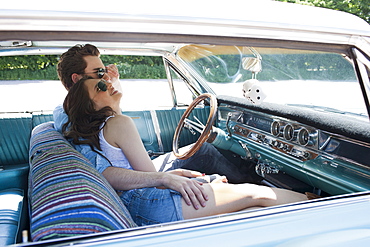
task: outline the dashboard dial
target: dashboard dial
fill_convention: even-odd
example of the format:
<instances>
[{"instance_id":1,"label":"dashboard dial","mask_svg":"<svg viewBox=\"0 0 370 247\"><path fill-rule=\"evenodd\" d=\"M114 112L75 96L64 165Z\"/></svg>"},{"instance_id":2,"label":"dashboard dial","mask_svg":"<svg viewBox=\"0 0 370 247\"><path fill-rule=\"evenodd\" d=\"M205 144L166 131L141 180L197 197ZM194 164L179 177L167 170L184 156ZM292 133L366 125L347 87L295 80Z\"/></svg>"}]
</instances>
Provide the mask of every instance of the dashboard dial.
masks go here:
<instances>
[{"instance_id":1,"label":"dashboard dial","mask_svg":"<svg viewBox=\"0 0 370 247\"><path fill-rule=\"evenodd\" d=\"M289 141L293 139L294 135L294 127L290 124L288 124L284 126L283 131L283 135L284 139Z\"/></svg>"},{"instance_id":2,"label":"dashboard dial","mask_svg":"<svg viewBox=\"0 0 370 247\"><path fill-rule=\"evenodd\" d=\"M271 126L271 133L275 136L279 136L280 134L281 127L281 123L278 121L274 121Z\"/></svg>"},{"instance_id":3,"label":"dashboard dial","mask_svg":"<svg viewBox=\"0 0 370 247\"><path fill-rule=\"evenodd\" d=\"M310 136L308 130L305 128L301 128L298 133L298 143L301 145L305 146L309 143L310 139Z\"/></svg>"}]
</instances>

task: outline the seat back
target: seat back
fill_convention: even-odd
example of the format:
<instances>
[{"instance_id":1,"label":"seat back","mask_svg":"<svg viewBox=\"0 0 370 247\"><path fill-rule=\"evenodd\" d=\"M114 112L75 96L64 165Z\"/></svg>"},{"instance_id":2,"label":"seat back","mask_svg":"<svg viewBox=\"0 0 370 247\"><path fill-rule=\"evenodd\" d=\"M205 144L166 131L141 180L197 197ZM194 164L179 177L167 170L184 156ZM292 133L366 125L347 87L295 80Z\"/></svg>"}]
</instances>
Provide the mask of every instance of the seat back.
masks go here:
<instances>
[{"instance_id":1,"label":"seat back","mask_svg":"<svg viewBox=\"0 0 370 247\"><path fill-rule=\"evenodd\" d=\"M51 121L38 126L33 130L30 143L30 165L29 189L31 236L33 241L45 240L115 230L130 228L136 226L127 210L115 191L106 180L92 165L88 160L73 148L53 126Z\"/></svg>"},{"instance_id":2,"label":"seat back","mask_svg":"<svg viewBox=\"0 0 370 247\"><path fill-rule=\"evenodd\" d=\"M17 188L26 191L27 187L27 178L29 169L28 158L29 141L32 128L32 115L27 113L13 113L11 114L0 114L0 187L0 191L4 190Z\"/></svg>"},{"instance_id":3,"label":"seat back","mask_svg":"<svg viewBox=\"0 0 370 247\"><path fill-rule=\"evenodd\" d=\"M32 128L33 128L39 125L39 124L51 121L53 121L53 114L51 113L38 112L34 112L32 115Z\"/></svg>"},{"instance_id":4,"label":"seat back","mask_svg":"<svg viewBox=\"0 0 370 247\"><path fill-rule=\"evenodd\" d=\"M162 141L163 145L164 152L172 152L172 142L176 128L182 116L186 109L175 109L173 110L157 110L156 112L159 125L161 141ZM206 123L207 119L209 115L209 107L203 108L195 108L190 116L195 115L202 123ZM195 142L199 137L199 135L193 135L188 131L184 132L188 134L182 134L179 145L181 147Z\"/></svg>"},{"instance_id":5,"label":"seat back","mask_svg":"<svg viewBox=\"0 0 370 247\"><path fill-rule=\"evenodd\" d=\"M15 114L0 114L0 154L0 165L23 164L28 162L28 156L29 140L32 128L32 115L25 113Z\"/></svg>"}]
</instances>

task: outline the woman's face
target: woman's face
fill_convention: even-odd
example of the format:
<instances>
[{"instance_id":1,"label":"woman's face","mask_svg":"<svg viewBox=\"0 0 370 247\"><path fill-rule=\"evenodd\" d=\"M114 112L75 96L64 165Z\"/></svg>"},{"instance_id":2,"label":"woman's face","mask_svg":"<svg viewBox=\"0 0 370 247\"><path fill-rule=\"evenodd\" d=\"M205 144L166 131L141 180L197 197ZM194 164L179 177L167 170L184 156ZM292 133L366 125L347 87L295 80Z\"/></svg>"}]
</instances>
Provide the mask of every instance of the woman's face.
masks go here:
<instances>
[{"instance_id":1,"label":"woman's face","mask_svg":"<svg viewBox=\"0 0 370 247\"><path fill-rule=\"evenodd\" d=\"M85 82L85 87L86 85L89 95L90 99L92 99L95 105L95 110L99 110L103 108L104 107L109 106L114 110L116 111L120 109L119 106L120 100L122 96L122 93L121 93L113 87L111 83L106 81L103 79L87 79ZM105 85L106 87L103 86Z\"/></svg>"}]
</instances>

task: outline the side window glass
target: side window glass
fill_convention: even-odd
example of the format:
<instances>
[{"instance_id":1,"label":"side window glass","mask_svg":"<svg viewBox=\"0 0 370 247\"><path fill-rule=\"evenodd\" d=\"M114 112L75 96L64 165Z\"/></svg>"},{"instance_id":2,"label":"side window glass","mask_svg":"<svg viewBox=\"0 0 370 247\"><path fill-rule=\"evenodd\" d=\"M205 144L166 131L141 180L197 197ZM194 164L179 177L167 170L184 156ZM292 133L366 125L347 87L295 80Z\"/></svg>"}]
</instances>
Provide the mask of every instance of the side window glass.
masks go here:
<instances>
[{"instance_id":1,"label":"side window glass","mask_svg":"<svg viewBox=\"0 0 370 247\"><path fill-rule=\"evenodd\" d=\"M175 95L177 102L177 106L187 106L193 101L194 97L193 92L192 94L191 90L187 84L186 80L181 77L176 71L171 68L170 69Z\"/></svg>"},{"instance_id":2,"label":"side window glass","mask_svg":"<svg viewBox=\"0 0 370 247\"><path fill-rule=\"evenodd\" d=\"M169 85L167 79L121 79L122 97L120 106L123 111L155 110L160 109L168 109L172 107L172 100Z\"/></svg>"},{"instance_id":3,"label":"side window glass","mask_svg":"<svg viewBox=\"0 0 370 247\"><path fill-rule=\"evenodd\" d=\"M159 109L170 109L173 104L168 80L166 74L162 57L160 56L144 56L110 55L102 55L101 58L104 64L115 64L118 68L120 75L120 84L118 87L122 90L121 109L125 111L154 110Z\"/></svg>"}]
</instances>

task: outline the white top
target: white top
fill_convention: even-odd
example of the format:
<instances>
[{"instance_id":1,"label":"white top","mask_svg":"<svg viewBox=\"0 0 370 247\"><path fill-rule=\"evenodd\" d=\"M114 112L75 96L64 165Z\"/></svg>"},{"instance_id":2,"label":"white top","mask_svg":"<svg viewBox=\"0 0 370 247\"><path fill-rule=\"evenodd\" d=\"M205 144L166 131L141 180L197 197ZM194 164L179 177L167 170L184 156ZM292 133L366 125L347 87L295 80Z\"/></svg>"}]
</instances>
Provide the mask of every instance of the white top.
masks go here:
<instances>
[{"instance_id":1,"label":"white top","mask_svg":"<svg viewBox=\"0 0 370 247\"><path fill-rule=\"evenodd\" d=\"M104 136L103 127L99 133L99 142L102 150L106 157L107 157L114 167L117 167L134 170L133 169L122 150L119 148L113 146L107 142ZM115 116L110 116L105 121L105 122L110 118Z\"/></svg>"}]
</instances>

